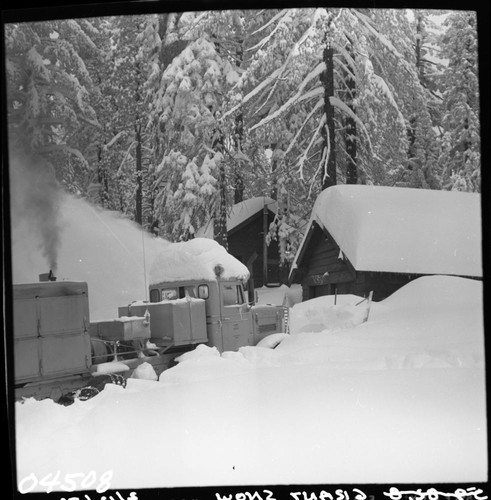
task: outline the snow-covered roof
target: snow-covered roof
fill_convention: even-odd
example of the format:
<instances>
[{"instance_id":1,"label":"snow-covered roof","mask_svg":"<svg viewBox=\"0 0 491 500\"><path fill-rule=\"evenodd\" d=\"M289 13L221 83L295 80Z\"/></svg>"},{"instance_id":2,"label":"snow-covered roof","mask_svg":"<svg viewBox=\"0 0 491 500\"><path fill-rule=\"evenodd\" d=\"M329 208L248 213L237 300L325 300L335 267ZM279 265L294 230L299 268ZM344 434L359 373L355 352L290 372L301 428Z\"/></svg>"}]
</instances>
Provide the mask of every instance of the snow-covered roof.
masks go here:
<instances>
[{"instance_id":1,"label":"snow-covered roof","mask_svg":"<svg viewBox=\"0 0 491 500\"><path fill-rule=\"evenodd\" d=\"M188 241L168 244L155 259L150 270L150 284L165 282L192 280L205 280L209 281L216 280L215 267L219 264L223 269L221 279L235 278L245 280L249 279L249 272L246 266L230 254L214 240L206 238L196 238Z\"/></svg>"},{"instance_id":2,"label":"snow-covered roof","mask_svg":"<svg viewBox=\"0 0 491 500\"><path fill-rule=\"evenodd\" d=\"M418 274L439 274L482 277L481 224L480 194L394 187L355 185L336 185L328 188L321 193L315 203L306 234L293 263L292 271L297 267L314 222L330 234L356 270Z\"/></svg>"},{"instance_id":3,"label":"snow-covered roof","mask_svg":"<svg viewBox=\"0 0 491 500\"><path fill-rule=\"evenodd\" d=\"M277 213L277 202L271 198L263 196L264 197L256 197L248 199L234 205L227 219L227 230L230 231L260 211L264 209L264 206L275 214Z\"/></svg>"},{"instance_id":4,"label":"snow-covered roof","mask_svg":"<svg viewBox=\"0 0 491 500\"><path fill-rule=\"evenodd\" d=\"M254 215L263 210L265 205L269 211L276 215L278 210L278 205L276 200L266 196L261 196L248 199L233 205L227 219L227 231L230 232ZM213 218L196 232L199 237L204 237L213 239L214 235L213 226ZM302 231L308 222L291 214L291 218L295 221L295 226Z\"/></svg>"},{"instance_id":5,"label":"snow-covered roof","mask_svg":"<svg viewBox=\"0 0 491 500\"><path fill-rule=\"evenodd\" d=\"M227 231L229 232L237 227L242 223L263 209L265 204L270 211L275 214L277 213L277 202L269 197L262 196L248 199L233 205L227 219ZM213 239L214 235L213 218L212 218L202 227L198 229L197 234L200 237L204 237Z\"/></svg>"}]
</instances>

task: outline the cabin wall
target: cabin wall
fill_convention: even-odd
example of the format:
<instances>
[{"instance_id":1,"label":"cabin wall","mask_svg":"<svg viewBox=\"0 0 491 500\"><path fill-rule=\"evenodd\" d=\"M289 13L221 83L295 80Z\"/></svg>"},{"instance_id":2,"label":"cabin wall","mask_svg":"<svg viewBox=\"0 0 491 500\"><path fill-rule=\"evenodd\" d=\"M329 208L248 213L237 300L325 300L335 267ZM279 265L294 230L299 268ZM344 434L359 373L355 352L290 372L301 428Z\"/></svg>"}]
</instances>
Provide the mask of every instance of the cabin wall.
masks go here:
<instances>
[{"instance_id":1,"label":"cabin wall","mask_svg":"<svg viewBox=\"0 0 491 500\"><path fill-rule=\"evenodd\" d=\"M307 300L315 297L337 293L354 293L353 289L361 289L361 283L357 281L357 274L347 260L342 255L338 246L330 235L325 235L322 231L318 230L316 235L311 239L311 246L304 260L307 264L302 270L302 292L303 300ZM359 279L363 281L363 276Z\"/></svg>"},{"instance_id":2,"label":"cabin wall","mask_svg":"<svg viewBox=\"0 0 491 500\"><path fill-rule=\"evenodd\" d=\"M373 300L378 301L382 300L390 295L410 281L418 277L418 275L359 271L355 271L347 259L340 254L340 249L334 239L319 228L311 239L309 248L303 260L307 264L300 269L302 289L302 299L307 300L324 295L343 294L351 294L366 298L373 290Z\"/></svg>"},{"instance_id":3,"label":"cabin wall","mask_svg":"<svg viewBox=\"0 0 491 500\"><path fill-rule=\"evenodd\" d=\"M261 287L266 284L263 275L263 243L264 239L263 222L263 214L260 212L244 224L228 233L228 249L229 253L246 265L256 251L257 256L253 263L252 270L252 275L255 287ZM280 265L279 247L277 241L272 240L268 247L268 275L267 279L268 283L286 283L288 276L288 269ZM274 214L268 212L268 229L274 218Z\"/></svg>"}]
</instances>

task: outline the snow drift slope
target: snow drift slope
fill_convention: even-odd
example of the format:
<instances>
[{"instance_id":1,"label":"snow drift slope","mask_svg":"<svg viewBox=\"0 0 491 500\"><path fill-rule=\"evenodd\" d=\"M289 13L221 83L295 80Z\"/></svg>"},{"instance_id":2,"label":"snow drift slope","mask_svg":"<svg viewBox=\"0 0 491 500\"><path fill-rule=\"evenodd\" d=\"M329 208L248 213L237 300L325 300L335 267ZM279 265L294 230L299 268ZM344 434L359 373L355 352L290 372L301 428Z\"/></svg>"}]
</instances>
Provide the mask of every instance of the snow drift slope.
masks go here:
<instances>
[{"instance_id":1,"label":"snow drift slope","mask_svg":"<svg viewBox=\"0 0 491 500\"><path fill-rule=\"evenodd\" d=\"M112 470L111 488L141 488L179 486L356 483L424 483L485 481L487 472L486 417L481 283L458 278L432 277L418 279L381 303L373 304L369 321L357 326L294 334L274 350L257 347L244 347L237 353L220 353L204 346L183 357L179 365L163 373L158 382L132 379L126 389L113 385L91 400L63 408L50 401L16 404L17 459L19 481L33 472L39 477L57 470L65 473ZM294 307L310 307L307 302Z\"/></svg>"}]
</instances>

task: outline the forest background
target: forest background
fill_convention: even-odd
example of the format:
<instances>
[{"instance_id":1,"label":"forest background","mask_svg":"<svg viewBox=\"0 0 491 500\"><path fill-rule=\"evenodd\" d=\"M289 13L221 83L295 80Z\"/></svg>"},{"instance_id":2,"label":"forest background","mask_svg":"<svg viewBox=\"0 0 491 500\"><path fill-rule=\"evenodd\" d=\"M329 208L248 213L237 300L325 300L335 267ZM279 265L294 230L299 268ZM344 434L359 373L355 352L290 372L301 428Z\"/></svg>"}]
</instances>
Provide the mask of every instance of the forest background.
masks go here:
<instances>
[{"instance_id":1,"label":"forest background","mask_svg":"<svg viewBox=\"0 0 491 500\"><path fill-rule=\"evenodd\" d=\"M11 177L21 173L30 180L30 207L55 209L60 187L110 210L117 210L154 234L173 241L189 239L213 219L215 239L226 246L226 218L232 205L250 197L269 196L277 200L279 211L269 237L280 239L283 259L292 259L301 235L301 221L308 219L314 200L321 190L339 182L481 192L481 155L477 20L475 11L336 8L301 8L297 9L219 10L82 18L5 24L5 56L7 118Z\"/></svg>"}]
</instances>

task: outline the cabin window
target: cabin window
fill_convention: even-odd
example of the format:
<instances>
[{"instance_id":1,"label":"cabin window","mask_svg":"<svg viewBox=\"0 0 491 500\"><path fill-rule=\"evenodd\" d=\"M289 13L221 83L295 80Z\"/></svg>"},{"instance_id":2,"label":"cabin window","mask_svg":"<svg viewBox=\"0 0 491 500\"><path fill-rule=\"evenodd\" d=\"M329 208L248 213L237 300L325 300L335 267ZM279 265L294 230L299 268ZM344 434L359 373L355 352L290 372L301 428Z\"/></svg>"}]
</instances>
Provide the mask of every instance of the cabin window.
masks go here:
<instances>
[{"instance_id":1,"label":"cabin window","mask_svg":"<svg viewBox=\"0 0 491 500\"><path fill-rule=\"evenodd\" d=\"M240 285L233 285L223 284L222 287L223 302L224 306L240 305L244 303L244 299L243 290Z\"/></svg>"},{"instance_id":2,"label":"cabin window","mask_svg":"<svg viewBox=\"0 0 491 500\"><path fill-rule=\"evenodd\" d=\"M159 302L160 302L160 291L157 289L151 289L150 292L150 302L154 303Z\"/></svg>"}]
</instances>

